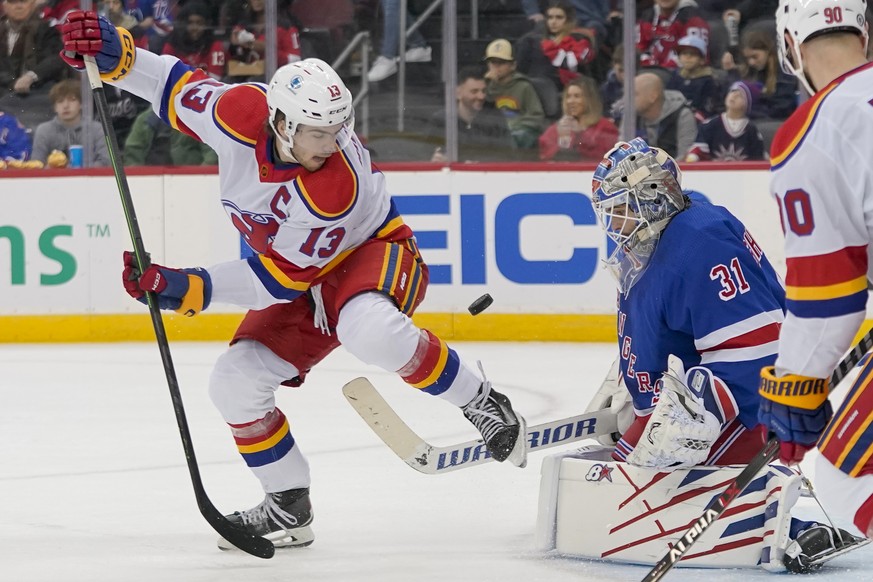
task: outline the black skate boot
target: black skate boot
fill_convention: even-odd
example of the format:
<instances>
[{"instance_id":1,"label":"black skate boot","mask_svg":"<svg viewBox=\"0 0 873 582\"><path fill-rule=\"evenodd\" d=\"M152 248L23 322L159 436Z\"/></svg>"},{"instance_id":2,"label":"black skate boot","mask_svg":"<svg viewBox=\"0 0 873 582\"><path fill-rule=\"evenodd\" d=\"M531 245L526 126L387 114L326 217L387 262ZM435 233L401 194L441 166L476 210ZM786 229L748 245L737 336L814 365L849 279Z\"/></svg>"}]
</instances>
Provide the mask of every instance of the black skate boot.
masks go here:
<instances>
[{"instance_id":1,"label":"black skate boot","mask_svg":"<svg viewBox=\"0 0 873 582\"><path fill-rule=\"evenodd\" d=\"M478 393L471 402L462 408L464 415L480 432L490 454L498 463L507 460L512 464L522 468L526 466L526 424L523 418L515 413L508 398L492 389L490 382L486 378L481 385Z\"/></svg>"},{"instance_id":2,"label":"black skate boot","mask_svg":"<svg viewBox=\"0 0 873 582\"><path fill-rule=\"evenodd\" d=\"M232 524L252 534L263 537L273 542L275 548L306 547L314 542L314 535L310 525L312 521L312 510L308 487L275 493L268 493L263 502L251 509L226 516ZM218 547L223 550L234 549L234 546L221 537L218 542Z\"/></svg>"},{"instance_id":3,"label":"black skate boot","mask_svg":"<svg viewBox=\"0 0 873 582\"><path fill-rule=\"evenodd\" d=\"M855 536L841 529L837 530L826 525L818 524L800 532L795 540L786 548L783 563L790 572L797 573L808 573L818 569L825 563L841 555L870 543L869 539Z\"/></svg>"}]
</instances>

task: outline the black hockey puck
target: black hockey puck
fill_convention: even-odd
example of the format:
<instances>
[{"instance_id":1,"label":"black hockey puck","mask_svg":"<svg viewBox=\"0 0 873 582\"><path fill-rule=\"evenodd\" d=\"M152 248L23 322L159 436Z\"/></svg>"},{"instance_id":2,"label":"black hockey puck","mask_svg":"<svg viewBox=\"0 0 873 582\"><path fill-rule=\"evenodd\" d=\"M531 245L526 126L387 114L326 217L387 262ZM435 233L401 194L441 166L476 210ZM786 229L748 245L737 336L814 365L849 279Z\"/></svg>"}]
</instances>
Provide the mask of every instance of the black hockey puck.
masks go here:
<instances>
[{"instance_id":1,"label":"black hockey puck","mask_svg":"<svg viewBox=\"0 0 873 582\"><path fill-rule=\"evenodd\" d=\"M487 293L477 299L468 307L468 311L473 315L477 315L489 307L493 302L493 298Z\"/></svg>"}]
</instances>

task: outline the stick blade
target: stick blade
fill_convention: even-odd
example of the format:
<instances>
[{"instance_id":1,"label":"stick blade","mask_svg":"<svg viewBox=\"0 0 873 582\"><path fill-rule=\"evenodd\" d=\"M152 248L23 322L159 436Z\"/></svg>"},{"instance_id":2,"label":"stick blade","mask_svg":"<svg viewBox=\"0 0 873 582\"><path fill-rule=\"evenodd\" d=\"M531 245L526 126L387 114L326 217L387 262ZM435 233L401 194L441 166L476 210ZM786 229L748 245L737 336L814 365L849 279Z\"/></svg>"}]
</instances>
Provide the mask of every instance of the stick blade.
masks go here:
<instances>
[{"instance_id":1,"label":"stick blade","mask_svg":"<svg viewBox=\"0 0 873 582\"><path fill-rule=\"evenodd\" d=\"M411 467L422 472L431 473L429 459L432 448L400 418L367 378L359 377L346 384L342 390L345 397L362 418L389 448Z\"/></svg>"}]
</instances>

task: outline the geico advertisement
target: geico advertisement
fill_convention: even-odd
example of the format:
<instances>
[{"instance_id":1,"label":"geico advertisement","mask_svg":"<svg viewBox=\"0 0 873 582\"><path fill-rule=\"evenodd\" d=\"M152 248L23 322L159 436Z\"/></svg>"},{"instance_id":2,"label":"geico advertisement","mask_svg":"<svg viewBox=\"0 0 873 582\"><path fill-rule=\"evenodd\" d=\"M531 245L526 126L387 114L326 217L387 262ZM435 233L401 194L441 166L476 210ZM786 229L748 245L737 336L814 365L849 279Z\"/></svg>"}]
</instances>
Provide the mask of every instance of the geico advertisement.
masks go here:
<instances>
[{"instance_id":1,"label":"geico advertisement","mask_svg":"<svg viewBox=\"0 0 873 582\"><path fill-rule=\"evenodd\" d=\"M606 241L590 202L590 172L387 172L388 185L406 222L414 229L431 274L431 286L422 312L461 312L484 291L496 299L490 313L614 313L615 289L611 277L600 267L606 251ZM70 177L54 178L0 179L0 200L5 210L0 222L0 315L119 313L139 313L145 308L127 297L121 285L121 251L132 248L128 224L113 177ZM155 262L181 267L210 265L240 257L245 249L220 205L217 175L130 176L129 180L136 215L146 248ZM741 217L777 266L783 265L778 215L767 191L767 171L714 172L686 172L684 186L699 190L716 203L725 205ZM234 312L236 307L214 305L210 312Z\"/></svg>"}]
</instances>

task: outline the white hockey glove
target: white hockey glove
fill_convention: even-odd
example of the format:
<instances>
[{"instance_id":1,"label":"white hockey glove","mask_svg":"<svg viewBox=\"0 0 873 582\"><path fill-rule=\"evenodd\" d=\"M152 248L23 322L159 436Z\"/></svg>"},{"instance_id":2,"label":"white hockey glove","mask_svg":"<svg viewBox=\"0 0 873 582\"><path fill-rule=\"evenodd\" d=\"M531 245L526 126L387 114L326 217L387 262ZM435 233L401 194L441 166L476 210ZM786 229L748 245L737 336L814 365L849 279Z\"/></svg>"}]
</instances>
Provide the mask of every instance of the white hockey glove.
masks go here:
<instances>
[{"instance_id":1,"label":"white hockey glove","mask_svg":"<svg viewBox=\"0 0 873 582\"><path fill-rule=\"evenodd\" d=\"M631 425L635 418L631 397L624 383L620 368L619 360L617 357L597 392L589 403L584 412L595 412L608 409L616 416L618 431L614 433L597 437L599 443L606 446L613 447L618 441L625 430Z\"/></svg>"},{"instance_id":2,"label":"white hockey glove","mask_svg":"<svg viewBox=\"0 0 873 582\"><path fill-rule=\"evenodd\" d=\"M705 409L703 399L686 385L684 368L680 359L671 355L668 360L668 369L659 381L661 387L659 400L653 411L637 444L626 460L629 464L657 469L688 467L700 464L705 461L713 444L721 433L721 423L715 415Z\"/></svg>"}]
</instances>

